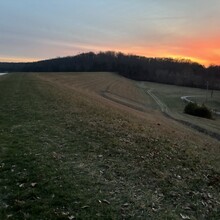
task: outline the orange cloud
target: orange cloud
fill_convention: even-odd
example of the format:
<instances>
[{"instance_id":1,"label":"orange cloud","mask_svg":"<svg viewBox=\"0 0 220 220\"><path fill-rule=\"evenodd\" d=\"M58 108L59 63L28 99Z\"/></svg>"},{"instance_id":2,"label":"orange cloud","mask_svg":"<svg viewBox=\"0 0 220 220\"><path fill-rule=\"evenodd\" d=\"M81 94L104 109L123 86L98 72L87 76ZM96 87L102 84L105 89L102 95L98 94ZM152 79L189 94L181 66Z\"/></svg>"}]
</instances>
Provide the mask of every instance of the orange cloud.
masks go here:
<instances>
[{"instance_id":1,"label":"orange cloud","mask_svg":"<svg viewBox=\"0 0 220 220\"><path fill-rule=\"evenodd\" d=\"M189 59L196 62L200 63L206 66L213 64L218 65L220 65L220 40L219 42L220 36L219 38L215 37L216 38L198 39L183 39L179 42L175 44L175 41L172 46L172 44L162 45L147 46L137 48L133 48L134 50L131 49L129 52L136 54L147 56L158 57L163 57L182 58Z\"/></svg>"},{"instance_id":2,"label":"orange cloud","mask_svg":"<svg viewBox=\"0 0 220 220\"><path fill-rule=\"evenodd\" d=\"M93 51L95 52L104 51L113 51L139 55L149 57L161 57L182 58L189 59L207 66L211 64L220 65L220 37L205 37L201 36L201 37L188 38L184 38L167 42L163 44L159 42L158 43L150 44L146 39L146 43L143 45L138 45L138 41L131 45L130 43L123 42L122 44L109 42L107 43L94 44L86 43L56 42L50 41L46 43L51 46L47 48L54 48L58 49L50 54L56 54L55 56L51 55L51 58L58 56L56 55L63 56L73 55L77 53ZM0 62L30 62L45 59L45 57L38 58L18 57L0 57Z\"/></svg>"}]
</instances>

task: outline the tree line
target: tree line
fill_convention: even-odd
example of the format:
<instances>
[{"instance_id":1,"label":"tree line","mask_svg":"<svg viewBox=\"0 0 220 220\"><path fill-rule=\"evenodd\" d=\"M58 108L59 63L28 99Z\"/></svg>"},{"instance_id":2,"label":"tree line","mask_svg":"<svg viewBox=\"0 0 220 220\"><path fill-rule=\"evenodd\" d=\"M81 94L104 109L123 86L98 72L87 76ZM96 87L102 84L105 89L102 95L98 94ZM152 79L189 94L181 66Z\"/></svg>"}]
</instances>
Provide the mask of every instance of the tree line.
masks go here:
<instances>
[{"instance_id":1,"label":"tree line","mask_svg":"<svg viewBox=\"0 0 220 220\"><path fill-rule=\"evenodd\" d=\"M150 58L133 55L126 55L122 53L110 52L104 52L96 53L91 52L79 54L79 55L40 61L36 62L22 63L0 63L0 72L73 72L94 72L101 71L116 72L125 77L136 80L145 81L149 81L176 85L202 88L206 88L208 83L210 89L220 89L220 66L211 66L206 68L201 64L184 59L160 58Z\"/></svg>"}]
</instances>

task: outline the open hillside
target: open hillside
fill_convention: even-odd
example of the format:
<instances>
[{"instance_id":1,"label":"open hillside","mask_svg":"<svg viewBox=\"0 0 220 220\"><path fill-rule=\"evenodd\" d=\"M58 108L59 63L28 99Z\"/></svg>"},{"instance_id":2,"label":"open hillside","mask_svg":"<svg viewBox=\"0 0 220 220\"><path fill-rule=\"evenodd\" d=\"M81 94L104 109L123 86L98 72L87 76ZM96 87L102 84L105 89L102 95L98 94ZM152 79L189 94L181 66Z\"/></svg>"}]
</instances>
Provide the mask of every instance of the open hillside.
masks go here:
<instances>
[{"instance_id":1,"label":"open hillside","mask_svg":"<svg viewBox=\"0 0 220 220\"><path fill-rule=\"evenodd\" d=\"M57 81L69 87L76 88L83 93L95 96L97 98L102 100L106 99L111 101L115 104L120 104L121 107L128 106L130 111L137 110L137 114L142 114L145 112L152 114L157 110L159 113L160 109L167 116L183 124L187 125L212 136L220 140L220 120L219 116L214 114L214 120L210 120L191 116L183 113L184 108L186 104L185 100L181 99L186 96L200 104L205 103L207 106L220 112L220 91L209 91L201 89L176 86L146 82L139 82L127 79L116 74L103 72L97 73L84 73L65 73L41 74L39 75L45 79L52 81ZM214 94L211 98L209 94ZM165 120L160 118L157 120Z\"/></svg>"},{"instance_id":2,"label":"open hillside","mask_svg":"<svg viewBox=\"0 0 220 220\"><path fill-rule=\"evenodd\" d=\"M144 91L148 85L139 85L135 82L111 73L19 73L0 76L0 203L0 219L172 219L220 219L220 142L197 131L163 115L160 108L153 98Z\"/></svg>"}]
</instances>

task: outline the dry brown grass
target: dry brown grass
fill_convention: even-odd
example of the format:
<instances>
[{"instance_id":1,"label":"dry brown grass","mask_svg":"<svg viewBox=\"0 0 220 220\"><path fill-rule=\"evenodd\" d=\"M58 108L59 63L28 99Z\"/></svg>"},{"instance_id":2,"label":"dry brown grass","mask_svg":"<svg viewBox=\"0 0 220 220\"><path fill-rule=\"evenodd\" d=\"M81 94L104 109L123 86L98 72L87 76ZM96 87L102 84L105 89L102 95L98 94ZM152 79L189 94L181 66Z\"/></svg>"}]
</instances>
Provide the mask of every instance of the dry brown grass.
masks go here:
<instances>
[{"instance_id":1,"label":"dry brown grass","mask_svg":"<svg viewBox=\"0 0 220 220\"><path fill-rule=\"evenodd\" d=\"M216 219L220 216L219 207L220 196L219 183L220 175L216 171L219 167L219 143L163 116L160 112L149 106L140 111L134 106L124 103L132 98L132 104L140 104L139 100L153 101L148 97L141 96L136 99L142 92L130 81L124 80L116 75L105 73L105 78L99 73L89 77L85 74L63 74L15 74L7 77L0 85L0 98L1 104L0 113L1 121L0 188L0 219L6 219L10 216L16 219L119 219L179 219L184 217L192 219ZM121 101L104 97L100 92L108 88L109 84L113 84L110 91L116 98L120 96ZM121 84L129 88L120 95ZM113 82L120 80L118 84Z\"/></svg>"},{"instance_id":2,"label":"dry brown grass","mask_svg":"<svg viewBox=\"0 0 220 220\"><path fill-rule=\"evenodd\" d=\"M194 144L195 148L189 148L188 151L193 151L205 160L211 161L209 156L207 160L207 152L210 152L211 157L215 165L216 169L220 170L220 146L219 142L212 138L183 125L164 116L159 110L153 99L149 96L133 81L117 75L113 73L52 73L48 74L42 73L37 73L36 76L59 86L74 90L86 97L95 105L104 106L108 108L117 109L121 114L126 116L130 120L136 123L147 124L158 137L165 136L170 138L175 143L184 143L189 140Z\"/></svg>"}]
</instances>

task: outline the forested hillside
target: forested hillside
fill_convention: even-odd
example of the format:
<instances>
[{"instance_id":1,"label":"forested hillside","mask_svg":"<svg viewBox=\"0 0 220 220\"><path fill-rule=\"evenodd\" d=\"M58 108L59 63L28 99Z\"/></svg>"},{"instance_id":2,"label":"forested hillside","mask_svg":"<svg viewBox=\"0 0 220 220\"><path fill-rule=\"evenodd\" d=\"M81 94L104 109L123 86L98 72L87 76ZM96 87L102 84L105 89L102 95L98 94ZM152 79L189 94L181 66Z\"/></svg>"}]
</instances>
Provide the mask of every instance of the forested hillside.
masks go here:
<instances>
[{"instance_id":1,"label":"forested hillside","mask_svg":"<svg viewBox=\"0 0 220 220\"><path fill-rule=\"evenodd\" d=\"M211 66L207 68L200 64L183 59L159 58L149 58L132 55L126 55L121 53L109 52L101 52L97 54L90 52L70 57L58 58L29 63L0 63L0 71L3 72L7 71L10 72L85 72L83 71L90 72L105 71L116 72L128 78L136 80L149 81L171 84L203 88L209 87L209 89L220 89L220 66Z\"/></svg>"}]
</instances>

